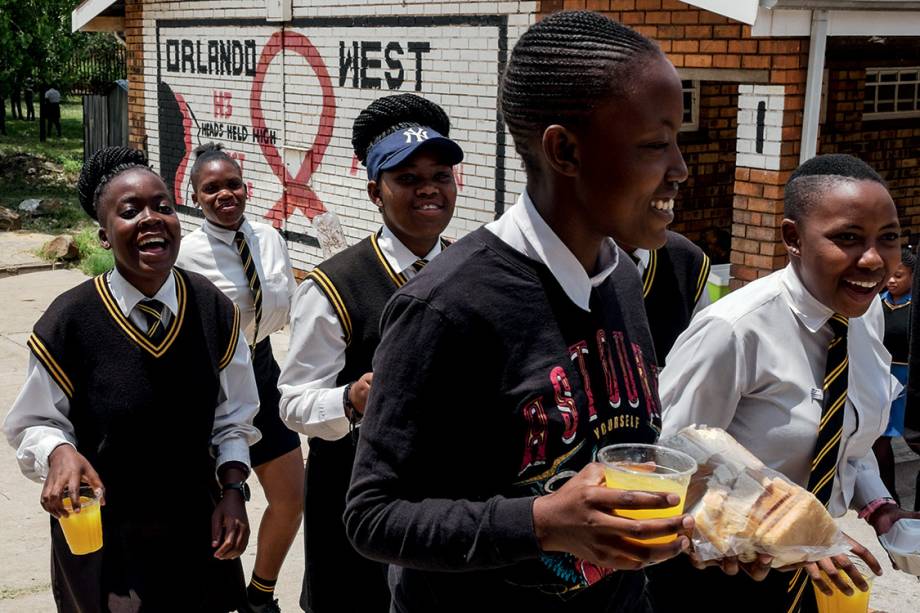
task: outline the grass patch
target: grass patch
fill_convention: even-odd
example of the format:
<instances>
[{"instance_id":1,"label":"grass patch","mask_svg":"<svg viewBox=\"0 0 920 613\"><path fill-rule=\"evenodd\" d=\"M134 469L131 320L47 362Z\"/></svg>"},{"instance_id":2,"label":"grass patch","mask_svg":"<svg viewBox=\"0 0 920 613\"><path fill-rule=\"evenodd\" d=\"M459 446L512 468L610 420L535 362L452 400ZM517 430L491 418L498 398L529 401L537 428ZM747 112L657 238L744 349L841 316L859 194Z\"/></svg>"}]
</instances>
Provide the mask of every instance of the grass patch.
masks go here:
<instances>
[{"instance_id":1,"label":"grass patch","mask_svg":"<svg viewBox=\"0 0 920 613\"><path fill-rule=\"evenodd\" d=\"M83 143L82 106L78 97L75 101L62 104L62 138L58 139L56 133L43 143L39 141L39 121L12 120L8 108L6 124L7 135L0 135L0 183L4 187L0 195L0 205L16 211L21 201L31 198L41 199L50 198L62 201L63 205L54 215L41 217L23 216L23 230L52 234L73 232L87 220L78 203L75 187L83 161Z\"/></svg>"},{"instance_id":2,"label":"grass patch","mask_svg":"<svg viewBox=\"0 0 920 613\"><path fill-rule=\"evenodd\" d=\"M28 153L59 164L64 164L66 160L82 165L83 159L83 125L82 102L78 96L61 104L61 117L62 137L58 138L54 129L48 134L45 142L39 142L39 121L12 120L8 100L6 107L6 135L0 135L0 155L8 155L12 153ZM38 106L36 102L36 116L38 113ZM75 169L79 172L79 166Z\"/></svg>"},{"instance_id":3,"label":"grass patch","mask_svg":"<svg viewBox=\"0 0 920 613\"><path fill-rule=\"evenodd\" d=\"M97 226L93 225L84 228L74 235L74 239L80 254L80 268L86 275L94 277L114 268L114 259L111 251L103 248L99 242Z\"/></svg>"}]
</instances>

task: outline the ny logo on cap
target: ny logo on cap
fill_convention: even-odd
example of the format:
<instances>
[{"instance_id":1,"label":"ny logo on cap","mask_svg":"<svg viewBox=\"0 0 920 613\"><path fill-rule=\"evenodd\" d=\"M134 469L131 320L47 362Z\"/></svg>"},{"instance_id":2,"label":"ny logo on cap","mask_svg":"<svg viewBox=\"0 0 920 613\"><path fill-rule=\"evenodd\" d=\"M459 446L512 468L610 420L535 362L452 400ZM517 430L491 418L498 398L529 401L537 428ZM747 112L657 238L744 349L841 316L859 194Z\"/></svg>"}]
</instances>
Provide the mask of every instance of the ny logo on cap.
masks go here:
<instances>
[{"instance_id":1,"label":"ny logo on cap","mask_svg":"<svg viewBox=\"0 0 920 613\"><path fill-rule=\"evenodd\" d=\"M412 138L415 138L416 142L420 142L424 141L428 139L427 131L424 128L420 127L414 129L410 128L404 131L403 133L406 138L406 143L412 142Z\"/></svg>"}]
</instances>

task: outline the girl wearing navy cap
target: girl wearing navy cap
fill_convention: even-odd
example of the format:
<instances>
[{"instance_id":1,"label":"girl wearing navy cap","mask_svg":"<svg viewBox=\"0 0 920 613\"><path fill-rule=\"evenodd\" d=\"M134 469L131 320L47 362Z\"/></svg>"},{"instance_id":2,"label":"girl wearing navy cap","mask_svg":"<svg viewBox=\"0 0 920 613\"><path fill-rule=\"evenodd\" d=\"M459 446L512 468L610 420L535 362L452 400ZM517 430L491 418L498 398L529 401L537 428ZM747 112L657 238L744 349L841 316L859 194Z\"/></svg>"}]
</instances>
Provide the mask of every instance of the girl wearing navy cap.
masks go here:
<instances>
[{"instance_id":1,"label":"girl wearing navy cap","mask_svg":"<svg viewBox=\"0 0 920 613\"><path fill-rule=\"evenodd\" d=\"M463 159L461 147L447 138L450 128L449 118L439 106L414 94L381 97L361 112L355 122L352 140L356 156L368 168L367 196L382 214L384 224L379 231L315 267L294 296L290 349L280 377L281 415L289 427L310 436L305 491L305 570L301 607L314 613L333 611L388 611L390 602L385 565L367 560L355 552L345 537L342 515L354 457L354 447L373 378L371 360L379 342L379 319L388 298L442 251L448 242L441 237L453 214L457 191L451 167Z\"/></svg>"}]
</instances>

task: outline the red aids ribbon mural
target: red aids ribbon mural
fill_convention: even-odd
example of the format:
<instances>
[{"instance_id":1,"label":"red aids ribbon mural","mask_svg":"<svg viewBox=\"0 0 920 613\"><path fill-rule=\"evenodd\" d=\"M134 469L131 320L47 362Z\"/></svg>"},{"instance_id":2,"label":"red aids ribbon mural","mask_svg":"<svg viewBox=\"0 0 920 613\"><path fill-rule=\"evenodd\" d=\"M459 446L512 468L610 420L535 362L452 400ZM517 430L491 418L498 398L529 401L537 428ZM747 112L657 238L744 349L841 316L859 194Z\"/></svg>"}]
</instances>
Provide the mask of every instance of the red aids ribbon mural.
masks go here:
<instances>
[{"instance_id":1,"label":"red aids ribbon mural","mask_svg":"<svg viewBox=\"0 0 920 613\"><path fill-rule=\"evenodd\" d=\"M184 98L181 94L175 93L174 95L179 107L182 118L184 150L184 154L179 163L176 173L173 187L175 203L181 205L186 204L182 191L182 187L185 182L185 174L187 170L190 156L193 148L192 143L191 130L193 121L191 115L190 110Z\"/></svg>"},{"instance_id":2,"label":"red aids ribbon mural","mask_svg":"<svg viewBox=\"0 0 920 613\"><path fill-rule=\"evenodd\" d=\"M265 216L277 229L297 208L311 220L318 214L326 212L323 204L308 184L314 171L319 167L333 132L335 115L335 99L332 81L320 55L308 38L296 32L280 31L272 35L261 53L252 86L250 104L254 133L268 134L262 106L262 93L269 66L273 59L284 50L290 50L299 54L306 60L317 77L322 91L323 103L316 137L300 168L294 177L289 173L282 156L268 137L257 139L269 165L284 187L285 192Z\"/></svg>"}]
</instances>

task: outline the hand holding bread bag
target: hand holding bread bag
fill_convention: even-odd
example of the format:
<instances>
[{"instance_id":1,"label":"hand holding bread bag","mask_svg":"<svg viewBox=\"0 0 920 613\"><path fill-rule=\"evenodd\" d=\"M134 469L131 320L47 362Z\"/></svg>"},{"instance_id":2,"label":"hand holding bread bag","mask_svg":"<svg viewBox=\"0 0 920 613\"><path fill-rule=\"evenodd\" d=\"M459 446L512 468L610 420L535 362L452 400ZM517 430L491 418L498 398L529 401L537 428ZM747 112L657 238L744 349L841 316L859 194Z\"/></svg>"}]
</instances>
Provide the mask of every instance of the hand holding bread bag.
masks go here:
<instances>
[{"instance_id":1,"label":"hand holding bread bag","mask_svg":"<svg viewBox=\"0 0 920 613\"><path fill-rule=\"evenodd\" d=\"M682 451L695 459L700 467L689 488L685 507L697 522L692 541L697 556L704 561L734 556L743 561L752 561L759 553L773 556L772 567L776 568L820 559L848 551L849 545L824 507L813 495L775 471L768 468L726 432L718 428L688 426L673 436L661 441L662 445Z\"/></svg>"}]
</instances>

